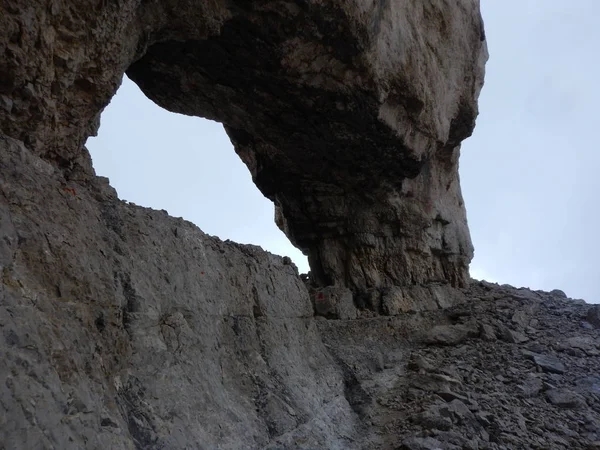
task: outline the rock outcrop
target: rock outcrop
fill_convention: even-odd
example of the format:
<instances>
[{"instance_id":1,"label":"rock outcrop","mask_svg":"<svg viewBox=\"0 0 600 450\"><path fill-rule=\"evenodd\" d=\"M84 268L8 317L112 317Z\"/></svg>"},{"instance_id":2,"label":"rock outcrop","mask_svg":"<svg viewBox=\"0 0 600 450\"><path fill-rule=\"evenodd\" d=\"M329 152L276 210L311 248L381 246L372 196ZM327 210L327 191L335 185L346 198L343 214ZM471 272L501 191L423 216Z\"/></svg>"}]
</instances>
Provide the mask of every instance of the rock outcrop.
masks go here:
<instances>
[{"instance_id":1,"label":"rock outcrop","mask_svg":"<svg viewBox=\"0 0 600 450\"><path fill-rule=\"evenodd\" d=\"M97 178L85 184L66 180L60 170L28 151L21 143L5 137L0 140L0 216L2 280L0 287L0 409L0 449L43 449L262 448L277 440L305 439L309 447L346 448L342 434L354 435L358 422L343 395L344 380L320 338L308 294L292 265L257 248L225 242L206 235L188 222L119 201L105 179Z\"/></svg>"},{"instance_id":2,"label":"rock outcrop","mask_svg":"<svg viewBox=\"0 0 600 450\"><path fill-rule=\"evenodd\" d=\"M460 141L472 131L487 50L477 0L351 2L347 0L266 2L98 0L5 0L0 3L0 251L0 449L423 449L592 448L600 440L599 309L567 298L561 291L546 293L469 281L467 268L472 253L457 174ZM311 257L312 277L304 283L291 261L253 247L218 240L179 218L120 201L106 179L94 175L84 141L97 130L99 114L115 92L125 71L156 102L169 110L221 120L259 188L275 202L279 226Z\"/></svg>"},{"instance_id":3,"label":"rock outcrop","mask_svg":"<svg viewBox=\"0 0 600 450\"><path fill-rule=\"evenodd\" d=\"M314 281L318 286L343 285L360 294L372 289L439 282L465 286L472 250L457 173L460 142L472 133L487 55L483 27L477 1L409 1L364 3L345 0L300 2L291 0L278 2L84 1L77 3L55 0L48 2L5 1L0 20L0 51L7 56L0 63L0 123L5 134L23 141L38 154L68 170L92 174L82 144L97 128L99 114L116 90L125 71L153 101L172 111L223 121L237 152L250 170L256 185L276 204L278 226L308 255Z\"/></svg>"},{"instance_id":4,"label":"rock outcrop","mask_svg":"<svg viewBox=\"0 0 600 450\"><path fill-rule=\"evenodd\" d=\"M65 178L64 171L33 153L21 142L4 136L0 141L0 442L3 449L283 449L495 449L526 448L587 449L600 439L600 334L595 307L566 298L561 291L540 292L476 282L460 292L468 302L443 309L432 309L444 299L434 287L390 292L381 316L353 306L349 289L326 288L319 292L336 308L314 307L304 285L290 261L250 246L239 245L208 236L191 224L158 211L120 202L105 178L77 181Z\"/></svg>"}]
</instances>

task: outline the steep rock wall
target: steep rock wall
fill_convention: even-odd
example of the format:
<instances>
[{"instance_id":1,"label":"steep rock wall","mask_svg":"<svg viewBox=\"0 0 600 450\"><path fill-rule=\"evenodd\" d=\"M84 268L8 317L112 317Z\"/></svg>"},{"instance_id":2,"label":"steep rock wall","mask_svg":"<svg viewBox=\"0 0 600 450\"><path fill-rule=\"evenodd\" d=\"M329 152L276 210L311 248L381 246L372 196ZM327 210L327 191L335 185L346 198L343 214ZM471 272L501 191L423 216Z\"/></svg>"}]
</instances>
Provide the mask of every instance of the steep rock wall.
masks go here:
<instances>
[{"instance_id":1,"label":"steep rock wall","mask_svg":"<svg viewBox=\"0 0 600 450\"><path fill-rule=\"evenodd\" d=\"M225 242L207 235L189 223L166 214L119 201L105 179L75 181L14 139L1 137L0 146L0 448L14 450L45 449L152 449L379 450L548 448L557 449L595 449L600 438L600 308L569 300L560 290L547 293L474 282L462 291L469 302L450 308L366 318L331 320L315 317L307 291L290 262L254 247ZM434 292L425 290L412 299L410 288L403 295L417 307L435 300Z\"/></svg>"},{"instance_id":2,"label":"steep rock wall","mask_svg":"<svg viewBox=\"0 0 600 450\"><path fill-rule=\"evenodd\" d=\"M0 139L0 243L0 328L1 332L0 385L0 447L9 449L244 448L262 448L280 441L292 448L295 437L301 437L308 447L347 448L345 435L352 438L360 427L344 394L345 379L320 340L308 295L293 266L283 264L283 259L251 246L240 245L207 236L190 223L169 217L166 213L120 202L104 178L85 184L66 180L61 171L27 150L22 143L5 137Z\"/></svg>"},{"instance_id":3,"label":"steep rock wall","mask_svg":"<svg viewBox=\"0 0 600 450\"><path fill-rule=\"evenodd\" d=\"M450 293L473 300L481 294L463 289L472 252L457 172L460 142L472 132L487 54L477 0L281 2L208 1L4 0L0 5L0 135L0 448L120 449L165 448L311 449L414 448L403 442L420 432L406 424L422 399L408 383L411 351L435 322L447 322L439 312L422 312L457 303ZM310 257L313 287L322 288L313 298L289 261L254 247L219 241L179 218L119 201L106 179L95 177L84 141L97 131L100 113L117 89L125 72L157 103L169 110L221 120L260 190L275 202L278 226ZM455 343L492 336L486 316L441 337L459 335ZM490 442L489 432L463 418L456 419L457 430L473 432L472 446ZM477 393L484 375L462 380ZM315 318L315 313L344 320Z\"/></svg>"},{"instance_id":4,"label":"steep rock wall","mask_svg":"<svg viewBox=\"0 0 600 450\"><path fill-rule=\"evenodd\" d=\"M360 294L374 288L441 282L465 286L472 250L458 178L457 168L460 143L473 129L487 54L478 2L438 0L363 3L348 0L299 2L220 2L137 1L29 2L10 0L2 4L0 51L8 56L0 62L0 122L3 132L24 142L38 154L58 164L74 177L92 176L82 143L96 130L100 112L114 93L125 70L150 98L168 110L221 120L260 190L276 204L278 226L308 255L315 285L343 285Z\"/></svg>"}]
</instances>

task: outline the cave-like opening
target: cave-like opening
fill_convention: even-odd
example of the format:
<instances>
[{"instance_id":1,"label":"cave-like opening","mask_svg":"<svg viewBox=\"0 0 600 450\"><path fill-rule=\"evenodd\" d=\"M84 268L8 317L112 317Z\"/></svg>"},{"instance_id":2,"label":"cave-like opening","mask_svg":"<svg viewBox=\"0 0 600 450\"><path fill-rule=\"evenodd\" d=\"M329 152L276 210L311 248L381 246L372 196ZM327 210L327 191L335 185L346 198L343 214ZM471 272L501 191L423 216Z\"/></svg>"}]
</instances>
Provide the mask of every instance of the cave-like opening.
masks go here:
<instances>
[{"instance_id":1,"label":"cave-like opening","mask_svg":"<svg viewBox=\"0 0 600 450\"><path fill-rule=\"evenodd\" d=\"M167 210L172 216L181 217L194 223L207 233L242 243L257 245L273 253L290 256L301 272L308 272L307 259L289 240L273 221L273 202L263 196L253 183L247 168L233 150L231 142L220 123L196 117L192 117L166 111L149 100L131 80L124 76L123 83L102 115L101 125L98 136L87 140L86 145L92 156L94 167L98 175L108 177L122 199L142 206Z\"/></svg>"}]
</instances>

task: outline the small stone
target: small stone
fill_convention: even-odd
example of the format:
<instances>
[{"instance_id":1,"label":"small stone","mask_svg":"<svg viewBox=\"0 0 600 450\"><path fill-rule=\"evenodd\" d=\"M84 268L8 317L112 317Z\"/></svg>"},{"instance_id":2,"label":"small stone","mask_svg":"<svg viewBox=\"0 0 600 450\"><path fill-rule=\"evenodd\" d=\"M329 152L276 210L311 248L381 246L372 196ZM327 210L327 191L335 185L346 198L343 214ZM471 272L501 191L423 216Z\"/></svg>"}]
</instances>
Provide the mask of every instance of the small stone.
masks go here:
<instances>
[{"instance_id":1,"label":"small stone","mask_svg":"<svg viewBox=\"0 0 600 450\"><path fill-rule=\"evenodd\" d=\"M549 292L554 297L564 299L568 298L564 291L557 289L555 289Z\"/></svg>"},{"instance_id":2,"label":"small stone","mask_svg":"<svg viewBox=\"0 0 600 450\"><path fill-rule=\"evenodd\" d=\"M567 339L565 343L570 346L584 350L589 350L587 349L593 348L597 346L596 341L592 338L588 336L578 336Z\"/></svg>"},{"instance_id":3,"label":"small stone","mask_svg":"<svg viewBox=\"0 0 600 450\"><path fill-rule=\"evenodd\" d=\"M453 402L454 400L458 400L464 402L468 402L468 398L463 395L461 395L450 390L443 390L445 391L440 391L436 394L447 402Z\"/></svg>"},{"instance_id":4,"label":"small stone","mask_svg":"<svg viewBox=\"0 0 600 450\"><path fill-rule=\"evenodd\" d=\"M374 367L377 372L381 372L385 369L386 365L384 356L381 352L377 352L374 356Z\"/></svg>"},{"instance_id":5,"label":"small stone","mask_svg":"<svg viewBox=\"0 0 600 450\"><path fill-rule=\"evenodd\" d=\"M557 350L562 351L563 351L569 355L571 356L578 357L580 358L585 356L586 354L585 352L577 348L574 348L569 347L565 348L560 348Z\"/></svg>"},{"instance_id":6,"label":"small stone","mask_svg":"<svg viewBox=\"0 0 600 450\"><path fill-rule=\"evenodd\" d=\"M600 397L600 376L589 376L578 379L575 383L579 392L593 394Z\"/></svg>"},{"instance_id":7,"label":"small stone","mask_svg":"<svg viewBox=\"0 0 600 450\"><path fill-rule=\"evenodd\" d=\"M106 427L119 428L119 425L116 423L110 418L106 417L107 418L102 418L100 424L102 427Z\"/></svg>"},{"instance_id":8,"label":"small stone","mask_svg":"<svg viewBox=\"0 0 600 450\"><path fill-rule=\"evenodd\" d=\"M476 418L481 425L485 427L490 427L492 423L490 419L491 414L490 414L486 412L479 412L475 414Z\"/></svg>"},{"instance_id":9,"label":"small stone","mask_svg":"<svg viewBox=\"0 0 600 450\"><path fill-rule=\"evenodd\" d=\"M528 314L521 310L519 310L514 313L511 319L513 323L514 323L519 326L519 327L524 328L528 325L529 321L529 317Z\"/></svg>"},{"instance_id":10,"label":"small stone","mask_svg":"<svg viewBox=\"0 0 600 450\"><path fill-rule=\"evenodd\" d=\"M503 341L516 344L520 344L528 341L529 339L528 337L521 333L510 329L506 327L500 327L500 337Z\"/></svg>"},{"instance_id":11,"label":"small stone","mask_svg":"<svg viewBox=\"0 0 600 450\"><path fill-rule=\"evenodd\" d=\"M461 385L460 381L446 375L440 374L423 373L415 376L410 382L411 386L422 390L436 393L451 392L451 387L457 387Z\"/></svg>"},{"instance_id":12,"label":"small stone","mask_svg":"<svg viewBox=\"0 0 600 450\"><path fill-rule=\"evenodd\" d=\"M537 378L532 378L527 380L519 386L522 392L524 397L533 397L537 396L543 387L543 383L541 379Z\"/></svg>"},{"instance_id":13,"label":"small stone","mask_svg":"<svg viewBox=\"0 0 600 450\"><path fill-rule=\"evenodd\" d=\"M451 413L464 421L466 419L475 419L474 415L467 406L464 402L459 399L453 399L448 406Z\"/></svg>"},{"instance_id":14,"label":"small stone","mask_svg":"<svg viewBox=\"0 0 600 450\"><path fill-rule=\"evenodd\" d=\"M580 325L583 329L589 330L594 329L594 326L590 323L586 321L582 321L581 320Z\"/></svg>"},{"instance_id":15,"label":"small stone","mask_svg":"<svg viewBox=\"0 0 600 450\"><path fill-rule=\"evenodd\" d=\"M555 356L526 352L525 355L534 361L537 366L541 368L542 371L549 373L559 374L563 374L566 370L564 364Z\"/></svg>"},{"instance_id":16,"label":"small stone","mask_svg":"<svg viewBox=\"0 0 600 450\"><path fill-rule=\"evenodd\" d=\"M595 433L600 433L600 422L594 418L590 417L584 417L583 422L584 426L583 427L587 432L597 434Z\"/></svg>"},{"instance_id":17,"label":"small stone","mask_svg":"<svg viewBox=\"0 0 600 450\"><path fill-rule=\"evenodd\" d=\"M443 431L436 434L435 438L442 442L442 449L449 448L449 446L452 445L450 448L459 448L462 450L468 450L472 449L468 439L472 437L467 433L458 433L455 431Z\"/></svg>"},{"instance_id":18,"label":"small stone","mask_svg":"<svg viewBox=\"0 0 600 450\"><path fill-rule=\"evenodd\" d=\"M497 339L495 330L494 329L491 325L485 324L481 324L480 327L480 336L484 341L488 341L489 342L494 341Z\"/></svg>"},{"instance_id":19,"label":"small stone","mask_svg":"<svg viewBox=\"0 0 600 450\"><path fill-rule=\"evenodd\" d=\"M436 368L431 361L427 358L421 355L412 355L407 366L409 370L419 371L420 370L431 372L436 370Z\"/></svg>"},{"instance_id":20,"label":"small stone","mask_svg":"<svg viewBox=\"0 0 600 450\"><path fill-rule=\"evenodd\" d=\"M22 89L22 94L24 98L28 99L32 98L36 96L36 92L35 88L32 83L27 83Z\"/></svg>"},{"instance_id":21,"label":"small stone","mask_svg":"<svg viewBox=\"0 0 600 450\"><path fill-rule=\"evenodd\" d=\"M457 345L467 340L469 336L468 329L462 325L439 325L432 328L426 335L424 340L427 344L438 345L446 345L448 346Z\"/></svg>"},{"instance_id":22,"label":"small stone","mask_svg":"<svg viewBox=\"0 0 600 450\"><path fill-rule=\"evenodd\" d=\"M13 107L13 100L9 97L5 95L0 95L0 108L8 113L10 113Z\"/></svg>"},{"instance_id":23,"label":"small stone","mask_svg":"<svg viewBox=\"0 0 600 450\"><path fill-rule=\"evenodd\" d=\"M587 354L589 356L596 356L600 353L596 349L597 345L596 340L588 336L576 336L568 339L563 342L557 344L555 347L558 351L563 351L572 356L579 357L583 357Z\"/></svg>"},{"instance_id":24,"label":"small stone","mask_svg":"<svg viewBox=\"0 0 600 450\"><path fill-rule=\"evenodd\" d=\"M588 311L587 316L586 318L589 323L596 328L600 328L600 306L598 305L593 305Z\"/></svg>"},{"instance_id":25,"label":"small stone","mask_svg":"<svg viewBox=\"0 0 600 450\"><path fill-rule=\"evenodd\" d=\"M529 344L528 344L526 348L530 351L536 353L543 353L545 350L545 348L537 342L533 342Z\"/></svg>"},{"instance_id":26,"label":"small stone","mask_svg":"<svg viewBox=\"0 0 600 450\"><path fill-rule=\"evenodd\" d=\"M413 418L413 422L417 424L426 429L445 430L450 430L452 427L452 420L448 417L444 417L440 415L438 408L430 408L430 409L420 414Z\"/></svg>"},{"instance_id":27,"label":"small stone","mask_svg":"<svg viewBox=\"0 0 600 450\"><path fill-rule=\"evenodd\" d=\"M552 389L547 391L546 394L548 401L553 404L562 408L568 408L570 409L579 407L584 405L584 400L577 394L571 391L564 389Z\"/></svg>"}]
</instances>

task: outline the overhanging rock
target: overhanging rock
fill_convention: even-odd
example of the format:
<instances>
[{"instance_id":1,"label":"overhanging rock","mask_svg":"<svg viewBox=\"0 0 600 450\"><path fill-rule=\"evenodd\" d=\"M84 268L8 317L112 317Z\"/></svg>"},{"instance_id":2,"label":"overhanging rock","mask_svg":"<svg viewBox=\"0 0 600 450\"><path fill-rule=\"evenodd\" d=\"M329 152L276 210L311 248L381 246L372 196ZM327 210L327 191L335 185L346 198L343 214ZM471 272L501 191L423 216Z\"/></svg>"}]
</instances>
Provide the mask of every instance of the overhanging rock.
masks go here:
<instances>
[{"instance_id":1,"label":"overhanging rock","mask_svg":"<svg viewBox=\"0 0 600 450\"><path fill-rule=\"evenodd\" d=\"M292 241L308 255L314 281L318 286L341 285L360 293L370 289L440 282L462 287L468 280L468 266L473 254L458 177L459 145L473 130L487 53L478 0L394 1L366 2L349 0L256 2L176 1L65 2L57 0L49 7L42 1L13 1L2 8L0 50L8 56L0 63L0 122L3 132L23 141L40 155L57 163L75 178L92 174L84 140L96 131L99 114L115 92L125 71L154 102L169 110L221 121L259 189L276 204L276 221Z\"/></svg>"}]
</instances>

